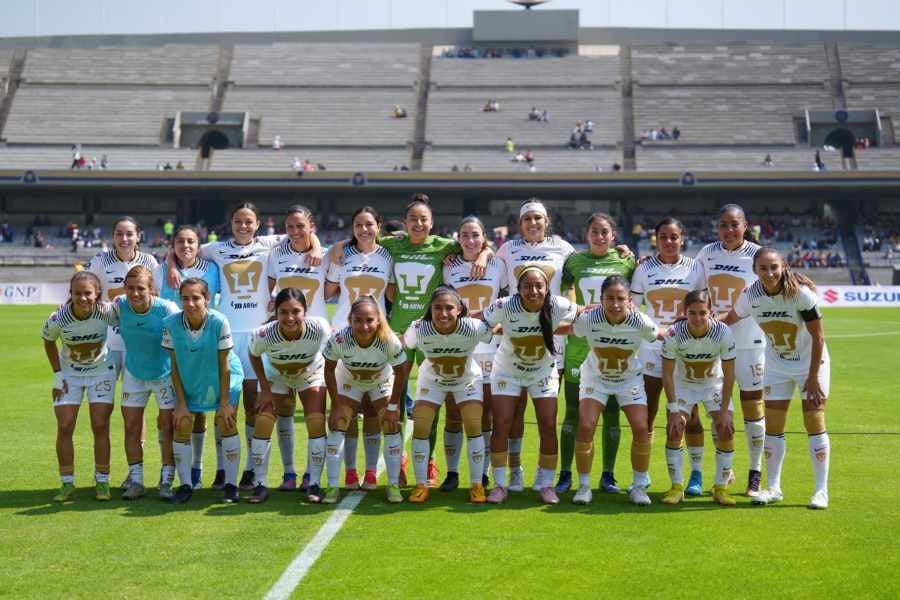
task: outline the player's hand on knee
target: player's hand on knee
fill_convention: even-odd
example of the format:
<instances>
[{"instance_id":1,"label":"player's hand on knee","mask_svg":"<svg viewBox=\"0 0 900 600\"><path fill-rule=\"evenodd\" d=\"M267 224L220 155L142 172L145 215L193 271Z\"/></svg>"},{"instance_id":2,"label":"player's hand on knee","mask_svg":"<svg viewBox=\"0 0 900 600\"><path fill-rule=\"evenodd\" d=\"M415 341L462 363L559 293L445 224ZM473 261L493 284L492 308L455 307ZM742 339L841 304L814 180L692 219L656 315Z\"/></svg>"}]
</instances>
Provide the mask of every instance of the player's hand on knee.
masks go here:
<instances>
[{"instance_id":1,"label":"player's hand on knee","mask_svg":"<svg viewBox=\"0 0 900 600\"><path fill-rule=\"evenodd\" d=\"M817 377L812 377L807 379L805 386L807 402L814 408L819 408L823 406L826 400L824 392L822 389Z\"/></svg>"},{"instance_id":2,"label":"player's hand on knee","mask_svg":"<svg viewBox=\"0 0 900 600\"><path fill-rule=\"evenodd\" d=\"M716 430L718 435L723 438L727 438L733 436L734 432L733 420L730 411L719 410L714 418Z\"/></svg>"},{"instance_id":3,"label":"player's hand on knee","mask_svg":"<svg viewBox=\"0 0 900 600\"><path fill-rule=\"evenodd\" d=\"M221 405L220 406L217 411L217 416L223 424L225 429L232 429L235 427L236 411L234 407L229 404Z\"/></svg>"}]
</instances>

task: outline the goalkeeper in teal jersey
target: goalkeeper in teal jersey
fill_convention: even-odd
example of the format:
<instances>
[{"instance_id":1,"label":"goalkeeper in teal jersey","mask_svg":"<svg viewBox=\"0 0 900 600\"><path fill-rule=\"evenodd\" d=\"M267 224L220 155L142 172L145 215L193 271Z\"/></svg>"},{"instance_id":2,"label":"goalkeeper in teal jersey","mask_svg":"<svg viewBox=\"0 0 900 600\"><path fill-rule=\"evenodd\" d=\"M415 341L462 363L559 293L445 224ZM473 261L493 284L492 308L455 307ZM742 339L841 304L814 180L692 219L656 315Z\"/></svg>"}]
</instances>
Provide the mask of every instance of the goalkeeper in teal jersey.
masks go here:
<instances>
[{"instance_id":1,"label":"goalkeeper in teal jersey","mask_svg":"<svg viewBox=\"0 0 900 600\"><path fill-rule=\"evenodd\" d=\"M585 234L590 249L572 254L566 260L563 269L561 289L573 294L577 304L583 306L600 303L601 289L604 280L611 275L620 275L630 280L636 266L634 256L623 257L613 246L616 234L616 224L611 216L600 211L589 217ZM575 437L579 422L579 396L580 368L590 350L584 338L569 335L564 356L564 369L565 415L561 429L561 452L560 477L556 487L557 494L570 490L572 483L571 467L575 451ZM604 410L602 433L603 472L600 486L604 491L615 493L619 491L614 476L614 468L620 435L618 403L611 397Z\"/></svg>"}]
</instances>

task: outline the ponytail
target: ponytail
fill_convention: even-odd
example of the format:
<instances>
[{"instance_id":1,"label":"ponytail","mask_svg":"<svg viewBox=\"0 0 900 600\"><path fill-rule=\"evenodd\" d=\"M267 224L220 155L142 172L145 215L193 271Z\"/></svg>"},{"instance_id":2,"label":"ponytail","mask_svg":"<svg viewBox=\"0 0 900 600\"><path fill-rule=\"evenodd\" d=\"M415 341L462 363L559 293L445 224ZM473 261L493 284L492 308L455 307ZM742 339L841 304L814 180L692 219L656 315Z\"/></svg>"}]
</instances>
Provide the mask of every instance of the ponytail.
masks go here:
<instances>
[{"instance_id":1,"label":"ponytail","mask_svg":"<svg viewBox=\"0 0 900 600\"><path fill-rule=\"evenodd\" d=\"M545 296L543 304L539 312L539 322L545 346L550 355L556 355L556 351L554 341L554 329L552 321L552 295L548 292Z\"/></svg>"}]
</instances>

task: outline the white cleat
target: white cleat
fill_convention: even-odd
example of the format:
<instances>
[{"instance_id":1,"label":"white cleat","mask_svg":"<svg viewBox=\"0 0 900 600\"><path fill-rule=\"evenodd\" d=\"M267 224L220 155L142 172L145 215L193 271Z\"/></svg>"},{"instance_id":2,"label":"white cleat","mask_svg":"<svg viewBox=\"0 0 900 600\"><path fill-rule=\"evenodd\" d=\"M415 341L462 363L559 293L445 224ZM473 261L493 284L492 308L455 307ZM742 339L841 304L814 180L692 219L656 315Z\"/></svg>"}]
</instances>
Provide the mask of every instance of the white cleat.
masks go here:
<instances>
[{"instance_id":1,"label":"white cleat","mask_svg":"<svg viewBox=\"0 0 900 600\"><path fill-rule=\"evenodd\" d=\"M783 501L783 494L781 490L777 488L769 488L771 489L762 490L755 496L751 497L751 504L758 505L764 505L777 503Z\"/></svg>"},{"instance_id":2,"label":"white cleat","mask_svg":"<svg viewBox=\"0 0 900 600\"><path fill-rule=\"evenodd\" d=\"M522 467L518 466L511 469L510 472L509 485L506 489L511 492L520 492L524 491L524 473Z\"/></svg>"},{"instance_id":3,"label":"white cleat","mask_svg":"<svg viewBox=\"0 0 900 600\"><path fill-rule=\"evenodd\" d=\"M541 479L541 469L539 466L536 470L535 474L531 488L533 491L540 492L545 487Z\"/></svg>"},{"instance_id":4,"label":"white cleat","mask_svg":"<svg viewBox=\"0 0 900 600\"><path fill-rule=\"evenodd\" d=\"M587 505L591 503L592 499L592 491L589 485L580 485L578 489L574 495L572 500L573 504L580 505Z\"/></svg>"},{"instance_id":5,"label":"white cleat","mask_svg":"<svg viewBox=\"0 0 900 600\"><path fill-rule=\"evenodd\" d=\"M629 492L629 498L632 503L639 506L647 506L651 504L651 500L648 495L645 488L642 486L632 486Z\"/></svg>"},{"instance_id":6,"label":"white cleat","mask_svg":"<svg viewBox=\"0 0 900 600\"><path fill-rule=\"evenodd\" d=\"M811 498L809 505L809 508L814 509L827 509L829 502L828 494L827 490L822 489L815 492Z\"/></svg>"}]
</instances>

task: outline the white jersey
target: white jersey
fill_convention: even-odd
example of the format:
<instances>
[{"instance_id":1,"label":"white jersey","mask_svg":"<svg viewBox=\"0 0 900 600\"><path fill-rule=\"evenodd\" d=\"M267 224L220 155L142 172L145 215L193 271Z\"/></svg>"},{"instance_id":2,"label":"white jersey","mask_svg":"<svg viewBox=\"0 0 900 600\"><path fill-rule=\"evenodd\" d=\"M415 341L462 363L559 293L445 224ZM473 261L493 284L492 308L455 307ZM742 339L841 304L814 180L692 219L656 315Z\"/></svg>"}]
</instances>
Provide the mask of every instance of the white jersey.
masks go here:
<instances>
[{"instance_id":1,"label":"white jersey","mask_svg":"<svg viewBox=\"0 0 900 600\"><path fill-rule=\"evenodd\" d=\"M74 314L71 303L67 302L56 309L43 325L42 336L44 340L54 342L58 339L62 338L62 349L60 356L62 374L72 376L91 376L99 374L110 365L108 358L107 341L108 329L118 324L116 313L111 304L103 302L97 303L93 311L87 318L80 320Z\"/></svg>"},{"instance_id":2,"label":"white jersey","mask_svg":"<svg viewBox=\"0 0 900 600\"><path fill-rule=\"evenodd\" d=\"M281 383L289 387L295 388L324 366L322 351L330 336L332 329L325 318L309 316L304 319L300 338L293 340L285 339L281 332L277 321L273 321L259 328L254 332L249 351L254 356L261 357L266 354L275 372L270 379L274 382Z\"/></svg>"},{"instance_id":3,"label":"white jersey","mask_svg":"<svg viewBox=\"0 0 900 600\"><path fill-rule=\"evenodd\" d=\"M352 380L355 387L366 391L378 388L385 379L393 377L392 368L400 365L406 362L406 353L398 337L392 331L386 343L377 338L367 347L360 347L352 335L349 326L332 333L323 351L324 357L328 360L340 362L339 369L343 369L347 380Z\"/></svg>"},{"instance_id":4,"label":"white jersey","mask_svg":"<svg viewBox=\"0 0 900 600\"><path fill-rule=\"evenodd\" d=\"M781 293L772 297L767 294L760 283L757 282L744 290L734 306L735 313L741 318L752 317L769 339L766 354L766 368L774 368L790 374L806 374L809 370L811 355L812 339L805 325L806 321L820 318L817 308L817 295L806 286L801 286L799 292L794 298L788 299ZM827 353L823 348L823 357Z\"/></svg>"},{"instance_id":5,"label":"white jersey","mask_svg":"<svg viewBox=\"0 0 900 600\"><path fill-rule=\"evenodd\" d=\"M340 292L337 308L332 319L332 326L336 331L348 325L350 307L361 295L373 295L384 311L384 296L393 266L393 260L390 253L386 248L376 245L372 252L364 253L351 244L347 244L344 248L343 260L341 264L333 263L328 267L327 282L340 284Z\"/></svg>"},{"instance_id":6,"label":"white jersey","mask_svg":"<svg viewBox=\"0 0 900 600\"><path fill-rule=\"evenodd\" d=\"M516 294L497 300L484 311L483 318L492 327L498 324L502 325L503 332L499 350L495 360L496 367L508 373L530 378L547 376L553 369L556 360L547 350L541 330L538 312L529 312L523 307L521 297ZM551 296L551 325L554 330L564 321L571 321L576 317L577 306L566 298L559 296Z\"/></svg>"},{"instance_id":7,"label":"white jersey","mask_svg":"<svg viewBox=\"0 0 900 600\"><path fill-rule=\"evenodd\" d=\"M160 290L161 276L159 264L153 256L136 250L134 258L126 262L119 259L113 250L108 250L96 254L87 266L87 270L96 275L100 279L101 285L102 299L106 301L113 301L117 296L125 294L125 278L129 270L136 266L143 266L149 269L152 273L153 280L152 285L156 290ZM107 343L110 351L125 351L125 345L116 327L108 334Z\"/></svg>"},{"instance_id":8,"label":"white jersey","mask_svg":"<svg viewBox=\"0 0 900 600\"><path fill-rule=\"evenodd\" d=\"M297 252L290 247L290 239L286 238L269 253L267 269L269 278L275 281L277 290L288 288L297 288L303 292L307 303L307 314L311 316L327 318L327 313L324 295L324 282L328 270L327 256L320 266L313 267L308 264L308 251L303 253Z\"/></svg>"},{"instance_id":9,"label":"white jersey","mask_svg":"<svg viewBox=\"0 0 900 600\"><path fill-rule=\"evenodd\" d=\"M520 239L510 240L506 242L498 249L497 256L503 260L506 265L508 282L511 290L515 290L519 274L527 266L538 266L547 274L549 281L549 293L559 297L561 293L561 282L564 264L567 257L575 251L571 244L555 236L549 236L539 243L530 243Z\"/></svg>"},{"instance_id":10,"label":"white jersey","mask_svg":"<svg viewBox=\"0 0 900 600\"><path fill-rule=\"evenodd\" d=\"M201 256L216 263L220 271L221 284L220 289L221 298L217 309L227 317L233 332L251 332L266 321L268 304L271 297L268 288L268 256L272 248L280 242L280 236L256 236L250 244L243 246L231 241L216 242L202 246Z\"/></svg>"},{"instance_id":11,"label":"white jersey","mask_svg":"<svg viewBox=\"0 0 900 600\"><path fill-rule=\"evenodd\" d=\"M687 320L678 321L670 330L663 342L662 356L667 359L676 360L676 379L683 383L706 386L721 383L722 377L721 360L734 360L736 354L734 337L730 328L719 321L710 318L710 327L703 337L695 337L690 333Z\"/></svg>"},{"instance_id":12,"label":"white jersey","mask_svg":"<svg viewBox=\"0 0 900 600\"><path fill-rule=\"evenodd\" d=\"M498 298L500 291L509 287L507 271L505 263L496 257L491 257L488 262L483 276L479 278L471 277L471 268L473 263L465 261L457 255L452 260L449 266L444 267L443 279L445 284L452 285L459 293L469 312L482 311ZM474 351L475 354L493 354L499 346L499 336L495 336L491 342L478 344Z\"/></svg>"},{"instance_id":13,"label":"white jersey","mask_svg":"<svg viewBox=\"0 0 900 600\"><path fill-rule=\"evenodd\" d=\"M412 323L405 333L404 340L407 348L421 350L426 358L419 370L419 378L425 377L439 387L448 391L459 390L482 376L480 368L472 358L473 350L480 344L488 342L492 338L491 328L484 321L465 317L459 320L455 331L446 335L439 332L431 321L419 320Z\"/></svg>"},{"instance_id":14,"label":"white jersey","mask_svg":"<svg viewBox=\"0 0 900 600\"><path fill-rule=\"evenodd\" d=\"M663 263L658 256L654 256L638 265L632 278L631 291L636 306L646 305L649 316L663 327L670 327L679 315L683 314L683 301L688 292L706 288L705 278L700 266L691 257L681 256L675 264Z\"/></svg>"},{"instance_id":15,"label":"white jersey","mask_svg":"<svg viewBox=\"0 0 900 600\"><path fill-rule=\"evenodd\" d=\"M594 374L598 374L601 381L609 383L620 383L641 374L642 366L637 354L642 343L656 340L658 328L650 317L638 311L631 312L622 323L613 324L608 321L602 307L597 307L589 311L584 311L573 323L573 333L577 336L585 338L592 351L582 365L582 369L587 369Z\"/></svg>"},{"instance_id":16,"label":"white jersey","mask_svg":"<svg viewBox=\"0 0 900 600\"><path fill-rule=\"evenodd\" d=\"M760 246L750 241L744 241L740 247L732 251L726 250L722 242L711 243L702 248L695 259L702 269L706 286L709 290L713 309L717 313L726 313L730 311L743 289L757 281L757 277L753 271L753 258ZM765 338L759 327L751 319L737 323L732 329L738 349L762 348L765 344Z\"/></svg>"}]
</instances>

